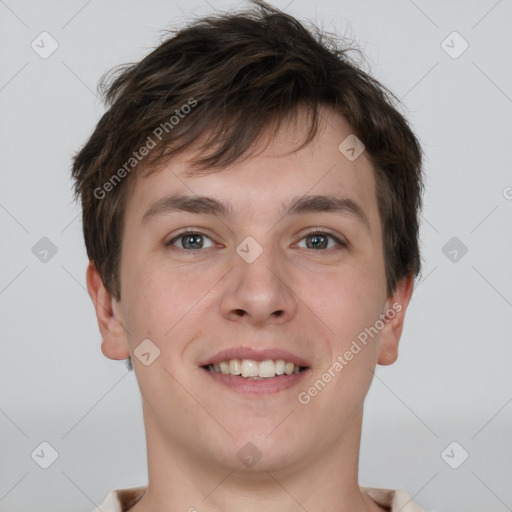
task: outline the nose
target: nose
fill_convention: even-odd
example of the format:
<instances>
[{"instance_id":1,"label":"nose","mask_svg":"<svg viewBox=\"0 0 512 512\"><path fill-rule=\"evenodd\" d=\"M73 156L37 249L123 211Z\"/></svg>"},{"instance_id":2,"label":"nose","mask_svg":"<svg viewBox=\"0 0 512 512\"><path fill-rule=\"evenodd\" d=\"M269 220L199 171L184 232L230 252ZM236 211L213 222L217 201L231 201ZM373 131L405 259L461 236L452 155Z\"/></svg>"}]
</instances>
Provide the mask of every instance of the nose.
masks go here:
<instances>
[{"instance_id":1,"label":"nose","mask_svg":"<svg viewBox=\"0 0 512 512\"><path fill-rule=\"evenodd\" d=\"M280 324L290 321L294 316L297 310L297 299L290 286L291 280L290 270L286 265L284 258L280 258L278 250L265 249L254 261L249 263L235 252L233 256L233 269L229 274L221 302L222 315L227 319L245 323L259 327L276 323Z\"/></svg>"}]
</instances>

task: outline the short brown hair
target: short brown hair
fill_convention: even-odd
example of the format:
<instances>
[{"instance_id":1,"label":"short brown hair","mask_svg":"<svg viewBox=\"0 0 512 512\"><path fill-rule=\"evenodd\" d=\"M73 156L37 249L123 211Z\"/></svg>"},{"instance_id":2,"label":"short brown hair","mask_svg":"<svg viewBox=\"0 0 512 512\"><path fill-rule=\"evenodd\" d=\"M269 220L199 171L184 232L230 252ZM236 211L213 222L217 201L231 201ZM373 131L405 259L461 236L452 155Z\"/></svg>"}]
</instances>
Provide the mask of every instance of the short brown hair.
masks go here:
<instances>
[{"instance_id":1,"label":"short brown hair","mask_svg":"<svg viewBox=\"0 0 512 512\"><path fill-rule=\"evenodd\" d=\"M381 219L388 296L393 294L401 277L420 274L419 224L423 187L421 146L405 119L393 105L400 102L393 93L363 70L349 57L348 52L357 48L340 45L338 38L313 26L310 30L293 17L259 0L253 0L253 7L245 11L202 18L175 32L140 62L116 68L112 80L105 74L99 85L108 108L85 145L74 157L72 175L75 180L75 197L81 199L85 243L89 259L93 261L110 293L119 301L121 296L119 273L121 238L127 192L135 174L132 169L153 171L160 164L199 141L201 150L195 162L195 172L210 173L249 155L262 134L273 135L302 108L309 114L309 130L301 148L312 140L318 129L319 107L326 106L345 117L357 137L362 141L375 172L378 208Z\"/></svg>"}]
</instances>

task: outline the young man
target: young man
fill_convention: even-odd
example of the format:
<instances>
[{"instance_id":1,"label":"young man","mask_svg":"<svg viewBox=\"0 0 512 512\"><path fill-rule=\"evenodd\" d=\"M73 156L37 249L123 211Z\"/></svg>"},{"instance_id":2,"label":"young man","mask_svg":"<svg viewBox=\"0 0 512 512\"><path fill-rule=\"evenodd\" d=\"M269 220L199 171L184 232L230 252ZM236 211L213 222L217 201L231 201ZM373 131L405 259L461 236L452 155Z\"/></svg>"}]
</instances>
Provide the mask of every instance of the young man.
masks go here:
<instances>
[{"instance_id":1,"label":"young man","mask_svg":"<svg viewBox=\"0 0 512 512\"><path fill-rule=\"evenodd\" d=\"M148 486L112 491L96 511L248 511L422 511L405 491L359 487L358 466L363 406L377 364L388 365L395 361L407 306L420 268L418 229L422 190L422 150L407 122L394 108L387 89L350 62L344 50L275 8L258 1L253 10L198 20L170 38L140 62L123 70L105 91L109 109L74 160L75 192L82 202L84 235L88 254L87 286L95 307L105 357L132 363L142 396L148 460Z\"/></svg>"}]
</instances>

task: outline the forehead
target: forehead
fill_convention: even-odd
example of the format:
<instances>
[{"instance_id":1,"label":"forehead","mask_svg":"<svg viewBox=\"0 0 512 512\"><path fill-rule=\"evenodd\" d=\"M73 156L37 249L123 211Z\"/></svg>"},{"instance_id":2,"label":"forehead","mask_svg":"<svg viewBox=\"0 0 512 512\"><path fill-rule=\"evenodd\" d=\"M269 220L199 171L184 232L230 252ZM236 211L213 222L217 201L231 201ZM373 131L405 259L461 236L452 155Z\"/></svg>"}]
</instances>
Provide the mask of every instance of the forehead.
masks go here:
<instances>
[{"instance_id":1,"label":"forehead","mask_svg":"<svg viewBox=\"0 0 512 512\"><path fill-rule=\"evenodd\" d=\"M306 125L299 115L293 123L282 126L278 134L263 151L221 169L203 170L197 174L193 173L192 161L198 154L196 147L191 147L173 158L158 170L142 176L137 176L125 212L132 222L142 225L159 209L164 212L166 199L169 211L187 196L217 199L209 204L214 214L229 214L235 217L273 212L279 215L300 204L299 197L316 198L329 196L335 203L337 198L345 200L346 211L352 210L355 215L360 209L359 216L375 229L379 223L376 200L374 169L364 150L357 158L353 159L345 141L354 142L351 127L343 117L323 109L318 133L311 143L299 150L295 151L304 139ZM196 202L197 209L207 212L208 201ZM182 196L173 203L171 197ZM330 208L324 199L324 208Z\"/></svg>"}]
</instances>

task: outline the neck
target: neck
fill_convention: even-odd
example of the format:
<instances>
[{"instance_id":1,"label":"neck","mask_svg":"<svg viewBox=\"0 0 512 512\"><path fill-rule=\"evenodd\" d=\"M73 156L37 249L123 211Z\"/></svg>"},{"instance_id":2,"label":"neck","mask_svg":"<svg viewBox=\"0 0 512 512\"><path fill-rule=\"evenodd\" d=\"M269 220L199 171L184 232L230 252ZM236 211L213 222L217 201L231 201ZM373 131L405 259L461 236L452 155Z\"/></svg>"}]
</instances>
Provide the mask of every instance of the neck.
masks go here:
<instances>
[{"instance_id":1,"label":"neck","mask_svg":"<svg viewBox=\"0 0 512 512\"><path fill-rule=\"evenodd\" d=\"M192 512L258 512L263 509L267 512L289 512L349 510L353 512L376 512L384 510L359 488L357 475L362 419L362 408L355 415L335 446L327 445L288 466L281 464L270 465L256 464L248 469L218 464L222 457L210 460L206 457L196 458L161 434L161 430L156 427L146 409L144 414L147 442L148 466L148 486L144 495L129 512L173 512L177 510Z\"/></svg>"}]
</instances>

